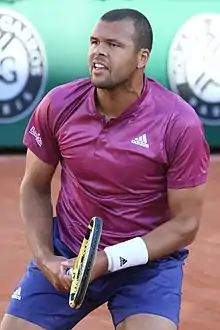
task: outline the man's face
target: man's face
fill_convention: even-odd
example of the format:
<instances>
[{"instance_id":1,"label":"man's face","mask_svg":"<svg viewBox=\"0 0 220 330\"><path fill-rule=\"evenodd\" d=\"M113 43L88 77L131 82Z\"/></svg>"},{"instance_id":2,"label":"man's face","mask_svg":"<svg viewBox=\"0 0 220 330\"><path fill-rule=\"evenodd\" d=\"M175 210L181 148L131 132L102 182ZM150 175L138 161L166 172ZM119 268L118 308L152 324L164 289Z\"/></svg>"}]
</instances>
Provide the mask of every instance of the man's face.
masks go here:
<instances>
[{"instance_id":1,"label":"man's face","mask_svg":"<svg viewBox=\"0 0 220 330\"><path fill-rule=\"evenodd\" d=\"M90 39L89 58L89 68L92 82L95 87L105 89L113 89L119 85L125 83L131 79L137 68L138 60L138 52L135 47L134 40L134 27L132 21L126 20L111 22L107 22L100 20L95 27Z\"/></svg>"}]
</instances>

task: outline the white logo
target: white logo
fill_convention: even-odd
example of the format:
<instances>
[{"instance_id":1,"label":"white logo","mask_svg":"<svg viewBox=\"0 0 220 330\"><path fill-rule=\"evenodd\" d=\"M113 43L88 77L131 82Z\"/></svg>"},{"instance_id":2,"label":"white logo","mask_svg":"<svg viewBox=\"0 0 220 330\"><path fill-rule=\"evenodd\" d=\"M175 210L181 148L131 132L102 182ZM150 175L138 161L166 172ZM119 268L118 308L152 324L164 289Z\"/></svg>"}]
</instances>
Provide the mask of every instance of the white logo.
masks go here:
<instances>
[{"instance_id":1,"label":"white logo","mask_svg":"<svg viewBox=\"0 0 220 330\"><path fill-rule=\"evenodd\" d=\"M17 300L21 300L21 287L19 287L19 288L15 290L16 291L12 294L12 298Z\"/></svg>"},{"instance_id":2,"label":"white logo","mask_svg":"<svg viewBox=\"0 0 220 330\"><path fill-rule=\"evenodd\" d=\"M45 88L46 78L46 57L44 47L40 38L37 32L29 22L19 14L13 11L4 8L0 8L0 124L11 123L15 122L25 117L32 112L42 96Z\"/></svg>"},{"instance_id":3,"label":"white logo","mask_svg":"<svg viewBox=\"0 0 220 330\"><path fill-rule=\"evenodd\" d=\"M39 132L38 134L34 126L33 125L29 131L29 133L35 137L35 140L37 144L41 147L42 147L43 143Z\"/></svg>"},{"instance_id":4,"label":"white logo","mask_svg":"<svg viewBox=\"0 0 220 330\"><path fill-rule=\"evenodd\" d=\"M131 143L134 144L141 146L145 148L149 148L149 145L147 139L146 134L143 134L143 135L137 138L131 140Z\"/></svg>"},{"instance_id":5,"label":"white logo","mask_svg":"<svg viewBox=\"0 0 220 330\"><path fill-rule=\"evenodd\" d=\"M220 14L202 14L193 17L184 24L177 33L170 48L168 60L168 77L170 82L170 86L172 90L182 96L196 111L203 122L208 125L220 125Z\"/></svg>"}]
</instances>

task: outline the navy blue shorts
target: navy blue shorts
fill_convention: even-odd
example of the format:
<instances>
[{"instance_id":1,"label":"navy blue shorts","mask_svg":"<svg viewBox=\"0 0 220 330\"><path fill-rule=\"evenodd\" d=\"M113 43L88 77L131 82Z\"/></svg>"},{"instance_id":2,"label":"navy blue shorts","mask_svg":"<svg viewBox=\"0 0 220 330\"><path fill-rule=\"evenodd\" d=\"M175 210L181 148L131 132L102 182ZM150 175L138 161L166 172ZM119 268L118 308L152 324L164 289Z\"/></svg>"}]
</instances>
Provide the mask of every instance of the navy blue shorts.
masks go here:
<instances>
[{"instance_id":1,"label":"navy blue shorts","mask_svg":"<svg viewBox=\"0 0 220 330\"><path fill-rule=\"evenodd\" d=\"M79 310L74 310L69 307L68 302L68 293L62 292L58 292L48 281L38 268L32 259L23 277L12 295L8 308L6 312L17 317L22 318L42 327L47 330L54 330L59 329L66 330L71 329L90 312L106 302L108 302L108 306L115 327L129 316L142 313L153 314L159 315L171 320L178 326L181 300L181 293L184 261L188 254L188 250L181 250L168 258L164 258L147 264L130 268L117 272L105 275L93 281L90 285L84 302ZM60 240L56 221L54 221L54 247L56 254L70 258L74 257L73 253Z\"/></svg>"}]
</instances>

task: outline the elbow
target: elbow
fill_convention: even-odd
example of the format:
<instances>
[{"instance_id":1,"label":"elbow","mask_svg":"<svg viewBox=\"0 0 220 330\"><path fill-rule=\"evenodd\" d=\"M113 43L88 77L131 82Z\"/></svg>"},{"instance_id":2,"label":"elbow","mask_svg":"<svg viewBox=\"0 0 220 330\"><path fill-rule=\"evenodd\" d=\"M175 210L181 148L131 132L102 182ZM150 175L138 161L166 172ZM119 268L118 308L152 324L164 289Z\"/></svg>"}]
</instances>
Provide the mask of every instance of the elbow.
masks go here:
<instances>
[{"instance_id":1,"label":"elbow","mask_svg":"<svg viewBox=\"0 0 220 330\"><path fill-rule=\"evenodd\" d=\"M26 185L24 178L21 182L19 189L19 196L21 200L22 198L25 194L27 189L27 183Z\"/></svg>"},{"instance_id":2,"label":"elbow","mask_svg":"<svg viewBox=\"0 0 220 330\"><path fill-rule=\"evenodd\" d=\"M48 184L41 184L40 180L33 180L25 176L24 177L21 182L19 190L19 195L21 199L23 196L32 195L45 195L50 196L51 192L51 186Z\"/></svg>"},{"instance_id":3,"label":"elbow","mask_svg":"<svg viewBox=\"0 0 220 330\"><path fill-rule=\"evenodd\" d=\"M22 195L23 191L24 191L26 186L25 179L26 178L23 178L20 185L19 190L19 194Z\"/></svg>"},{"instance_id":4,"label":"elbow","mask_svg":"<svg viewBox=\"0 0 220 330\"><path fill-rule=\"evenodd\" d=\"M180 234L184 243L185 246L189 245L193 243L196 237L199 230L200 222L200 218L198 217L189 217L187 218L182 218L180 222L181 222L180 227Z\"/></svg>"},{"instance_id":5,"label":"elbow","mask_svg":"<svg viewBox=\"0 0 220 330\"><path fill-rule=\"evenodd\" d=\"M28 196L32 194L33 188L31 184L29 184L29 183L24 177L23 180L21 182L19 189L19 195L21 202L25 197L25 200Z\"/></svg>"}]
</instances>

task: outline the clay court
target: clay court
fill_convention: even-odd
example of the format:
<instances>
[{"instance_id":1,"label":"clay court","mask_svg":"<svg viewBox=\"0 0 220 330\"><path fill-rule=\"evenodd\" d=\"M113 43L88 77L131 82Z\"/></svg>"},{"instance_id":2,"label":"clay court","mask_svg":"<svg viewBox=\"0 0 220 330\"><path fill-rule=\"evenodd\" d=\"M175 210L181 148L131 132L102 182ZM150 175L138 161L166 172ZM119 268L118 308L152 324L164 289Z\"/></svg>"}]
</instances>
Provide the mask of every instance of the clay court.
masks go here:
<instances>
[{"instance_id":1,"label":"clay court","mask_svg":"<svg viewBox=\"0 0 220 330\"><path fill-rule=\"evenodd\" d=\"M185 267L185 280L183 290L183 302L181 316L181 323L180 330L220 330L220 222L220 156L213 156L211 166L206 200L204 208L201 228L196 241L191 247L191 254ZM23 234L21 219L19 213L19 205L18 194L19 186L24 170L24 156L0 156L0 202L1 206L0 255L1 266L0 279L0 320L2 316L10 295L23 272L30 256ZM111 324L109 315L104 306L89 316L82 323L77 326L78 330L94 329L99 330L108 330L113 329ZM54 184L54 198L55 200L58 188L58 176L55 177Z\"/></svg>"}]
</instances>

